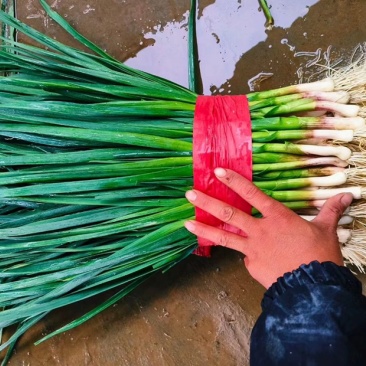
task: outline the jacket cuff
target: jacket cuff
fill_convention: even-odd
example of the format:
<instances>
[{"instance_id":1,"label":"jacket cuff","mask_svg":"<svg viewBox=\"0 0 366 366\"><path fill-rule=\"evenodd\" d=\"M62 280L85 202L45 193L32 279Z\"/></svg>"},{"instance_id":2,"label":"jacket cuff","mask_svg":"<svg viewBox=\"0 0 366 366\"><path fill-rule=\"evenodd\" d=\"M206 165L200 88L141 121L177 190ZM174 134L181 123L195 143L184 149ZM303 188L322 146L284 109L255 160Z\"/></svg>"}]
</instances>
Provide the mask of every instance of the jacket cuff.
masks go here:
<instances>
[{"instance_id":1,"label":"jacket cuff","mask_svg":"<svg viewBox=\"0 0 366 366\"><path fill-rule=\"evenodd\" d=\"M286 273L275 282L266 292L262 301L262 309L264 310L270 306L273 300L280 296L287 291L302 286L308 287L315 284L339 286L350 292L362 294L362 284L352 273L349 269L343 266L339 266L332 262L326 262L320 263L317 261L312 261L311 263L302 265L297 269L291 272Z\"/></svg>"}]
</instances>

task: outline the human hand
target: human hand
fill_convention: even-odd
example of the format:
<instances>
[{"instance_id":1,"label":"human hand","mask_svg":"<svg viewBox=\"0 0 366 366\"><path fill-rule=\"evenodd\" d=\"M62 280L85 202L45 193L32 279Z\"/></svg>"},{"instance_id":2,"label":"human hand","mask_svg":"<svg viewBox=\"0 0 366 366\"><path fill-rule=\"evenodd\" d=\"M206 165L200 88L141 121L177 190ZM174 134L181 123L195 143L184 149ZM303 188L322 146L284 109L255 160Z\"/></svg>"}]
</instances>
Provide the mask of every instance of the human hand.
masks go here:
<instances>
[{"instance_id":1,"label":"human hand","mask_svg":"<svg viewBox=\"0 0 366 366\"><path fill-rule=\"evenodd\" d=\"M238 194L251 205L259 210L263 216L262 218L255 218L227 204L196 190L188 191L185 196L193 205L208 212L222 221L240 229L245 234L239 235L192 220L185 223L185 227L191 232L216 244L236 250L245 255L244 263L251 276L267 288L286 272L291 272L303 264L307 264L315 260L320 262L331 261L339 265L343 265L343 261L336 231L338 221L347 207L351 204L353 197L350 193L339 194L327 200L315 219L310 222L303 219L285 206L264 193L248 180L231 170L216 168L215 173L216 177Z\"/></svg>"}]
</instances>

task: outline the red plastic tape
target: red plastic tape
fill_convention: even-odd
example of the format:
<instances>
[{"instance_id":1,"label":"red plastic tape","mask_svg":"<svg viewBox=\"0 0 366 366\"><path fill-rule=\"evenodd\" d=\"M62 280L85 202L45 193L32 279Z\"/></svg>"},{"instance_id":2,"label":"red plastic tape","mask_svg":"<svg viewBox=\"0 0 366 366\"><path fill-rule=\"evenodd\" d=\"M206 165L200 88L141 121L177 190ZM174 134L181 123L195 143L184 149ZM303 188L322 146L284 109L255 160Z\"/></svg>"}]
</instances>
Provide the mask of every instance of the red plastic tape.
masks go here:
<instances>
[{"instance_id":1,"label":"red plastic tape","mask_svg":"<svg viewBox=\"0 0 366 366\"><path fill-rule=\"evenodd\" d=\"M251 206L238 195L217 179L214 174L214 169L218 167L231 169L242 175L248 179L252 180L252 149L250 112L246 96L200 96L197 101L195 110L193 140L194 188L225 202L247 213L251 213ZM222 222L201 209L196 208L196 220L212 226L218 227L236 233L240 233L239 229ZM209 256L212 243L202 238L198 238L199 248L194 253L203 256Z\"/></svg>"}]
</instances>

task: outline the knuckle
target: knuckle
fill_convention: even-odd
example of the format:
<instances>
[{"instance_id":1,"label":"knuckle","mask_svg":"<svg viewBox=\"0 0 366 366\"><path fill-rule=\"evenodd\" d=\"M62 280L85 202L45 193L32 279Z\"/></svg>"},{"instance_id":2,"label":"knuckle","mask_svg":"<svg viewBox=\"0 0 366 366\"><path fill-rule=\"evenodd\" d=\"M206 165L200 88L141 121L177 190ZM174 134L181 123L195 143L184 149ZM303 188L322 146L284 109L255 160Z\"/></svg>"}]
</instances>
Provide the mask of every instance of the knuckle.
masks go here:
<instances>
[{"instance_id":1,"label":"knuckle","mask_svg":"<svg viewBox=\"0 0 366 366\"><path fill-rule=\"evenodd\" d=\"M330 212L337 216L341 216L343 213L343 208L342 208L339 206L330 206L329 209Z\"/></svg>"},{"instance_id":2,"label":"knuckle","mask_svg":"<svg viewBox=\"0 0 366 366\"><path fill-rule=\"evenodd\" d=\"M278 216L280 217L287 213L278 205L278 202L270 200L267 201L263 203L261 208L263 211L270 212L273 217Z\"/></svg>"},{"instance_id":3,"label":"knuckle","mask_svg":"<svg viewBox=\"0 0 366 366\"><path fill-rule=\"evenodd\" d=\"M258 188L255 186L251 184L249 185L241 185L240 189L244 197L245 198L251 200L255 198L258 194Z\"/></svg>"},{"instance_id":4,"label":"knuckle","mask_svg":"<svg viewBox=\"0 0 366 366\"><path fill-rule=\"evenodd\" d=\"M291 210L281 203L272 199L267 201L266 201L261 208L264 211L268 213L268 215L267 216L279 223L282 222L286 223L291 221L294 222L298 221L299 216L295 212Z\"/></svg>"},{"instance_id":5,"label":"knuckle","mask_svg":"<svg viewBox=\"0 0 366 366\"><path fill-rule=\"evenodd\" d=\"M226 222L226 223L231 221L235 213L235 212L234 208L229 206L225 206L220 210L219 217L221 221Z\"/></svg>"},{"instance_id":6,"label":"knuckle","mask_svg":"<svg viewBox=\"0 0 366 366\"><path fill-rule=\"evenodd\" d=\"M230 240L228 234L224 232L225 233L223 233L219 236L217 244L223 247L228 247L229 245Z\"/></svg>"}]
</instances>

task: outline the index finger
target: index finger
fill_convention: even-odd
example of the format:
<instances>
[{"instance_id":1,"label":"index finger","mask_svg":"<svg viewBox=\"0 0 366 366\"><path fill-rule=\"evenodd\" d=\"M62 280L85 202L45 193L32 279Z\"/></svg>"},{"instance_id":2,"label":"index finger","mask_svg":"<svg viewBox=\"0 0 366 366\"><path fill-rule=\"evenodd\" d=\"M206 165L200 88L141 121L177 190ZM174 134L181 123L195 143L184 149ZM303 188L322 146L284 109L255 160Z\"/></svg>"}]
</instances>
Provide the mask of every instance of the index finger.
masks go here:
<instances>
[{"instance_id":1,"label":"index finger","mask_svg":"<svg viewBox=\"0 0 366 366\"><path fill-rule=\"evenodd\" d=\"M232 170L220 168L216 168L214 172L217 178L222 182L229 187L238 194L246 201L252 206L261 212L263 216L267 216L276 212L278 213L283 210L286 210L286 207L279 202L270 197L264 193L251 182L242 176Z\"/></svg>"}]
</instances>

